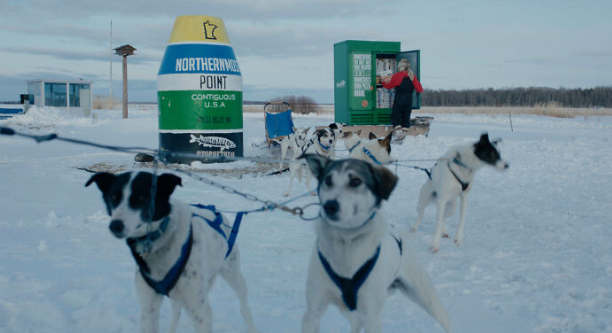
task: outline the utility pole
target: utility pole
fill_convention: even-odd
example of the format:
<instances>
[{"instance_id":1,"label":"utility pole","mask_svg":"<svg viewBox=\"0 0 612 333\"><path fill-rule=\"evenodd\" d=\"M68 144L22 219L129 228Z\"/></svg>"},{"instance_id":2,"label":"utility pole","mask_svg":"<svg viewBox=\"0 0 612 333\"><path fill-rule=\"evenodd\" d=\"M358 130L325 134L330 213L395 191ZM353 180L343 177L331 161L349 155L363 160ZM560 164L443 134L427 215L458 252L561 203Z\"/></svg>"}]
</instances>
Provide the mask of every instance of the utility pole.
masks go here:
<instances>
[{"instance_id":1,"label":"utility pole","mask_svg":"<svg viewBox=\"0 0 612 333\"><path fill-rule=\"evenodd\" d=\"M127 105L128 101L127 78L127 57L134 54L135 48L127 44L114 49L116 54L123 57L123 119L128 119L128 109Z\"/></svg>"},{"instance_id":2,"label":"utility pole","mask_svg":"<svg viewBox=\"0 0 612 333\"><path fill-rule=\"evenodd\" d=\"M109 95L110 99L111 111L114 107L113 94L112 80L113 82L112 53L113 55L112 40L112 19L110 22L110 46L109 50L110 50L109 56L110 68L110 74Z\"/></svg>"}]
</instances>

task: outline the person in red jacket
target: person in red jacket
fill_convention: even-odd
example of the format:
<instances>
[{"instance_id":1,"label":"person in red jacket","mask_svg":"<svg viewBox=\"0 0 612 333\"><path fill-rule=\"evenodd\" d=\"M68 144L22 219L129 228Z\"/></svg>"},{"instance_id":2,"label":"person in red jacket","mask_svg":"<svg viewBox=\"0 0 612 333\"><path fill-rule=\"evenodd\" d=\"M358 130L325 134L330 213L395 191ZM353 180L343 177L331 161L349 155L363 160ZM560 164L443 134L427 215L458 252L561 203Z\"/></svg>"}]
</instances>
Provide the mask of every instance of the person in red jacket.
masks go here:
<instances>
[{"instance_id":1,"label":"person in red jacket","mask_svg":"<svg viewBox=\"0 0 612 333\"><path fill-rule=\"evenodd\" d=\"M412 110L412 100L413 92L422 93L423 89L419 81L410 68L410 62L406 59L402 59L398 64L398 72L393 75L391 79L383 80L383 87L387 89L391 89L395 88L395 95L392 109L391 120L394 129L405 128L409 128L410 124L410 117Z\"/></svg>"}]
</instances>

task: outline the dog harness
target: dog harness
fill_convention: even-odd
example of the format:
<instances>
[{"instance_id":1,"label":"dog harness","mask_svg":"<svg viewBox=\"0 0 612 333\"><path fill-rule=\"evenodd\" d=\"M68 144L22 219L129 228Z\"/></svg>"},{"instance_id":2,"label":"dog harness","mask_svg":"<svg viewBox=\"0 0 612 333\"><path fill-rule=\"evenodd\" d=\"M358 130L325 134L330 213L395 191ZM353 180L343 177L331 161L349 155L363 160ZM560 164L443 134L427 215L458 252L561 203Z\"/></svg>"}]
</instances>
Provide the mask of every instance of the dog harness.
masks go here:
<instances>
[{"instance_id":1,"label":"dog harness","mask_svg":"<svg viewBox=\"0 0 612 333\"><path fill-rule=\"evenodd\" d=\"M137 245L141 244L146 247L161 237L166 230L170 220L167 216L161 223L157 230L139 238L128 238L126 241L137 264L140 272L144 280L156 293L167 296L176 284L186 265L189 259L193 243L192 225L190 225L188 238L181 248L181 253L177 261L166 275L163 280L159 281L154 280L150 275L150 269L145 261L136 250ZM199 204L192 204L191 206L212 211L215 215L215 219L211 221L200 215L192 213L192 218L197 217L206 221L208 225L224 237L227 241L228 245L228 249L224 258L227 258L233 249L242 218L245 213L243 212L238 213L230 234L229 239L221 227L223 222L223 218L221 214L217 212L213 205L206 206Z\"/></svg>"},{"instance_id":2,"label":"dog harness","mask_svg":"<svg viewBox=\"0 0 612 333\"><path fill-rule=\"evenodd\" d=\"M294 135L294 141L297 147L300 148L306 144L306 140L303 141L301 145L299 143L297 137L297 135Z\"/></svg>"},{"instance_id":3,"label":"dog harness","mask_svg":"<svg viewBox=\"0 0 612 333\"><path fill-rule=\"evenodd\" d=\"M156 293L167 296L176 284L186 265L190 255L193 243L192 225L190 225L188 237L181 249L181 253L177 261L166 275L163 280L159 281L154 280L150 275L150 269L144 260L136 250L136 246L140 240L128 238L126 241L137 264L140 272L144 280ZM164 231L160 232L161 226L157 231L144 236L145 237L150 235L159 233L159 236L152 236L158 239ZM166 228L170 217L167 217L162 224L165 222Z\"/></svg>"},{"instance_id":4,"label":"dog harness","mask_svg":"<svg viewBox=\"0 0 612 333\"><path fill-rule=\"evenodd\" d=\"M367 279L369 275L372 271L378 259L380 253L381 245L379 245L376 250L374 255L361 266L353 276L351 279L339 276L332 268L327 260L318 249L318 255L322 265L330 278L341 291L343 301L350 311L354 311L357 307L357 297L359 289ZM403 253L403 247L402 240L391 234L397 243L401 257Z\"/></svg>"},{"instance_id":5,"label":"dog harness","mask_svg":"<svg viewBox=\"0 0 612 333\"><path fill-rule=\"evenodd\" d=\"M358 142L350 148L348 150L350 155L351 152L352 153L353 150L363 142L360 141Z\"/></svg>"},{"instance_id":6,"label":"dog harness","mask_svg":"<svg viewBox=\"0 0 612 333\"><path fill-rule=\"evenodd\" d=\"M231 230L229 239L226 234L221 227L223 223L223 218L221 214L216 209L214 205L210 205L192 204L191 206L201 209L205 209L211 211L215 214L215 220L211 221L200 215L192 213L192 217L197 217L206 221L211 228L212 228L225 238L228 244L228 249L226 253L225 258L229 256L234 246L235 242L240 226L242 218L245 212L241 212L237 213L236 218Z\"/></svg>"},{"instance_id":7,"label":"dog harness","mask_svg":"<svg viewBox=\"0 0 612 333\"><path fill-rule=\"evenodd\" d=\"M359 289L363 284L373 269L376 263L380 253L380 244L376 250L374 256L364 263L350 279L339 276L333 269L322 253L318 249L318 254L322 265L330 278L340 290L342 295L342 299L351 312L357 308L357 294Z\"/></svg>"},{"instance_id":8,"label":"dog harness","mask_svg":"<svg viewBox=\"0 0 612 333\"><path fill-rule=\"evenodd\" d=\"M377 160L375 156L367 149L364 146L363 151L375 164L379 165L383 164L381 162Z\"/></svg>"},{"instance_id":9,"label":"dog harness","mask_svg":"<svg viewBox=\"0 0 612 333\"><path fill-rule=\"evenodd\" d=\"M448 163L448 167L451 173L460 184L462 188L462 191L465 191L468 187L471 184L463 182L458 176L452 169L450 166L450 163ZM452 161L454 163L469 170L470 170L467 166L458 159L458 157L454 157Z\"/></svg>"}]
</instances>

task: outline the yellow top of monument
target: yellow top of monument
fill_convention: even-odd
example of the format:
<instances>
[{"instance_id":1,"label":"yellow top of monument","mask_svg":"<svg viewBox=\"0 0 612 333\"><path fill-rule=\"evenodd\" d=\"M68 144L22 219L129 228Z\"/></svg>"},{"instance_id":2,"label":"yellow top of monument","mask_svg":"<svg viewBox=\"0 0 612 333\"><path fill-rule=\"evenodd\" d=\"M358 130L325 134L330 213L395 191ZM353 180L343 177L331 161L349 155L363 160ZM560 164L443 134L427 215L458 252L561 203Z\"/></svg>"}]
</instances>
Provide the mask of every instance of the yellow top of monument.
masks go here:
<instances>
[{"instance_id":1,"label":"yellow top of monument","mask_svg":"<svg viewBox=\"0 0 612 333\"><path fill-rule=\"evenodd\" d=\"M213 42L230 44L229 38L223 21L221 18L211 16L195 15L177 16L172 30L169 43L194 42Z\"/></svg>"}]
</instances>

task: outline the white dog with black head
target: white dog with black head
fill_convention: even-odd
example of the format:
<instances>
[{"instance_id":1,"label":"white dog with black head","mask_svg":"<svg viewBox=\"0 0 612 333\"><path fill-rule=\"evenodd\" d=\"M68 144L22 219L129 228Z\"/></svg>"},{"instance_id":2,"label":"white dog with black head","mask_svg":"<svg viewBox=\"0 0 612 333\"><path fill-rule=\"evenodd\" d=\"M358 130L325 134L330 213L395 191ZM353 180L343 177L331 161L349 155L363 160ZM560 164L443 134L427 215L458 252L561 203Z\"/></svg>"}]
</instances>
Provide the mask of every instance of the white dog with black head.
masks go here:
<instances>
[{"instance_id":1,"label":"white dog with black head","mask_svg":"<svg viewBox=\"0 0 612 333\"><path fill-rule=\"evenodd\" d=\"M217 275L221 276L239 297L242 315L251 333L256 331L247 299L247 286L240 267L240 255L237 247L233 246L239 223L230 229L226 218L209 207L187 204L169 198L177 186L181 186L181 178L171 174L164 174L155 177L149 172L127 173L117 175L106 173L98 173L92 176L86 184L96 183L103 195L104 202L111 217L110 230L116 238L125 239L138 266L135 276L136 289L141 309L140 318L140 332L158 332L160 307L165 295L171 300L173 314L169 331L174 332L178 324L181 308L185 309L197 332L212 332L212 308L207 297Z\"/></svg>"},{"instance_id":2,"label":"white dog with black head","mask_svg":"<svg viewBox=\"0 0 612 333\"><path fill-rule=\"evenodd\" d=\"M418 218L410 231L416 231L422 221L425 209L429 205L435 203L437 207L436 227L433 242L430 250L435 253L439 250L441 236L448 237L445 228L445 219L453 215L456 210L458 198L460 203L460 214L459 223L454 240L457 245L462 245L465 224L467 200L468 195L472 188L476 171L482 167L488 165L498 170L504 171L509 167L508 163L502 160L496 145L499 140L490 143L488 133L483 133L478 142L472 144L455 146L451 148L439 159L429 175L430 177L422 187L420 191L419 200L417 208Z\"/></svg>"},{"instance_id":3,"label":"white dog with black head","mask_svg":"<svg viewBox=\"0 0 612 333\"><path fill-rule=\"evenodd\" d=\"M320 321L329 304L334 304L349 321L352 332L383 332L381 313L389 293L399 290L437 320L447 332L451 331L447 312L437 296L427 272L420 264L411 249L405 234L401 234L388 226L380 209L383 201L388 199L398 180L396 176L384 167L376 166L361 160L349 159L333 161L323 156L305 155L309 168L319 181L318 189L321 206L320 217L316 223L317 238L309 265L306 289L307 309L302 322L302 333L319 332Z\"/></svg>"},{"instance_id":4,"label":"white dog with black head","mask_svg":"<svg viewBox=\"0 0 612 333\"><path fill-rule=\"evenodd\" d=\"M288 188L284 196L289 197L292 186L293 180L297 174L298 178L300 182L304 173L305 174L308 191L311 191L310 183L312 176L306 164L305 160L298 158L304 154L314 154L320 156L330 157L333 152L333 148L335 144L335 136L333 132L330 128L319 128L313 134L313 138L308 141L302 148L299 154L294 154L293 159L289 166L290 170L290 179Z\"/></svg>"},{"instance_id":5,"label":"white dog with black head","mask_svg":"<svg viewBox=\"0 0 612 333\"><path fill-rule=\"evenodd\" d=\"M343 130L344 124L342 123L334 122L329 125L329 127L332 131L335 137L334 146L333 148L335 148L335 145L339 139L343 138L344 134L344 128Z\"/></svg>"}]
</instances>

